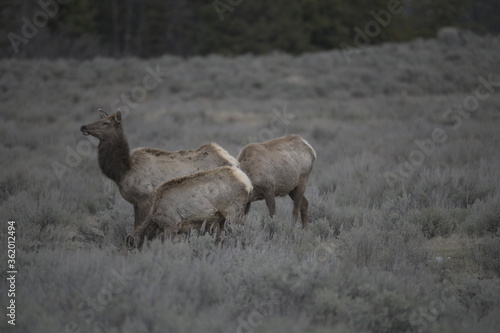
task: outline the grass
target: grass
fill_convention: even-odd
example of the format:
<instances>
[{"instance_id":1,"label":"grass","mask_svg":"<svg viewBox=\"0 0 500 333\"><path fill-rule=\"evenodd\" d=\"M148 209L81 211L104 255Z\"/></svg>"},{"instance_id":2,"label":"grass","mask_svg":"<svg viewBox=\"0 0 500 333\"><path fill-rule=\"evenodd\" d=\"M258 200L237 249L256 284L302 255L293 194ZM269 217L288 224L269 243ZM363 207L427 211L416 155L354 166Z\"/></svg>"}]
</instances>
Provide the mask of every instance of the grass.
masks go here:
<instances>
[{"instance_id":1,"label":"grass","mask_svg":"<svg viewBox=\"0 0 500 333\"><path fill-rule=\"evenodd\" d=\"M466 34L464 46L447 47L438 40L424 40L366 48L348 65L340 52L323 52L296 57L280 54L226 58L216 56L182 59L168 56L147 60L0 60L0 156L0 220L5 221L0 236L7 241L7 220L16 220L16 230L16 328L0 321L1 332L307 332L497 332L500 315L500 235L498 126L500 99L497 89L457 126L444 117L446 110L473 94L480 83L479 76L498 82L500 39L492 36L480 37ZM292 133L304 136L319 154L306 193L310 203L310 227L305 231L291 224L291 201L287 198L277 199L277 216L270 220L263 202L254 203L244 226L234 227L220 247L211 236L179 236L172 242L154 241L141 252L124 253L124 239L133 227L133 209L98 169L95 144L79 132L80 126L97 120L99 106L109 112L113 103L123 109L125 130L131 147L150 146L169 150L192 149L214 140L235 156L243 144ZM438 127L448 136L407 175L393 183L387 182L384 173L397 172L418 148L414 141L429 139ZM126 103L126 97L141 87L148 66L170 73L136 105ZM7 270L1 270L2 304L7 304ZM0 261L6 263L7 251L0 252Z\"/></svg>"}]
</instances>

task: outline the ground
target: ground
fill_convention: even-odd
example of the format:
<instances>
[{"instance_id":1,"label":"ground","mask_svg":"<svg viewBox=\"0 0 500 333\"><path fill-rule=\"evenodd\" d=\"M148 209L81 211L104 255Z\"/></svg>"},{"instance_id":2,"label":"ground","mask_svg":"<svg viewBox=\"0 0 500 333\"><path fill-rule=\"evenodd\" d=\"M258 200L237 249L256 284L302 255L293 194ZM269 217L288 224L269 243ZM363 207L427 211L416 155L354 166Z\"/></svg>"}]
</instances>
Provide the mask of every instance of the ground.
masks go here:
<instances>
[{"instance_id":1,"label":"ground","mask_svg":"<svg viewBox=\"0 0 500 333\"><path fill-rule=\"evenodd\" d=\"M230 58L214 56L185 59L167 56L155 59L33 60L0 59L0 156L0 211L2 244L8 244L8 221L15 220L15 298L8 295L10 273L2 269L2 303L6 308L10 299L16 299L16 326L0 321L1 332L388 332L495 332L500 324L500 191L500 163L498 126L500 117L500 37L465 35L459 44L443 38L367 47L347 58L340 50L293 57L280 53L257 57L249 55ZM263 202L253 204L244 226L235 226L220 247L210 235L179 237L175 241L153 242L141 252L124 252L124 238L133 228L133 209L98 169L95 140L82 136L79 127L98 120L98 107L112 113L120 107L130 147L152 147L170 150L194 149L209 141L217 142L235 156L243 145L292 133L304 136L318 154L306 193L310 203L310 226L306 231L291 222L291 199L277 199L277 216L270 220ZM2 263L8 262L6 245L0 255Z\"/></svg>"}]
</instances>

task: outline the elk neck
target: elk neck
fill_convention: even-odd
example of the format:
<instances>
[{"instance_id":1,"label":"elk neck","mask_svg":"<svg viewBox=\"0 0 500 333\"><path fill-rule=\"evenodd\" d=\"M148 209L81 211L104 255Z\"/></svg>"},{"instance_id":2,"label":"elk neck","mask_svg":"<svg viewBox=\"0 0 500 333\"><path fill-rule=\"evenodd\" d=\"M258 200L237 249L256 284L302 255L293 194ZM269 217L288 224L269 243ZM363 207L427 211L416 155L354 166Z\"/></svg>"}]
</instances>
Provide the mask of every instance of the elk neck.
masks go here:
<instances>
[{"instance_id":1,"label":"elk neck","mask_svg":"<svg viewBox=\"0 0 500 333\"><path fill-rule=\"evenodd\" d=\"M119 185L124 176L131 168L131 164L130 149L126 137L122 130L118 130L113 136L106 137L105 139L100 140L98 147L98 160L102 173Z\"/></svg>"}]
</instances>

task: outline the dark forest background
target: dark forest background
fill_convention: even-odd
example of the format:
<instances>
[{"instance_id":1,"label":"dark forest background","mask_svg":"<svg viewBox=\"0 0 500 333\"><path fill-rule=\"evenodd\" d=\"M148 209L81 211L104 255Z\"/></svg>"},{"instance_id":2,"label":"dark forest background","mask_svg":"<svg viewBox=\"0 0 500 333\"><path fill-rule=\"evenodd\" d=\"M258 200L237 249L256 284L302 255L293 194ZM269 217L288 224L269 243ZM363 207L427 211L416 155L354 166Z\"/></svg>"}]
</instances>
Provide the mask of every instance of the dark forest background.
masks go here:
<instances>
[{"instance_id":1,"label":"dark forest background","mask_svg":"<svg viewBox=\"0 0 500 333\"><path fill-rule=\"evenodd\" d=\"M270 0L115 0L104 1L94 0L60 0L20 1L0 0L0 57L34 58L38 57L53 58L65 57L90 58L97 56L125 57L132 56L147 58L167 54L186 56L214 54L233 55L248 53L263 54L275 51L297 54L338 48L343 42L352 45L356 35L355 26L364 31L367 23L374 20L371 11L386 10L391 0ZM390 23L369 41L371 45L389 41L401 42L419 37L432 38L441 27L452 26L474 31L479 34L500 33L500 22L497 18L500 8L499 0L402 0L403 13L391 16ZM32 22L38 18L40 26L32 37L19 44L16 53L9 38L9 33L23 37L22 30L27 21ZM54 13L44 25L44 6Z\"/></svg>"}]
</instances>

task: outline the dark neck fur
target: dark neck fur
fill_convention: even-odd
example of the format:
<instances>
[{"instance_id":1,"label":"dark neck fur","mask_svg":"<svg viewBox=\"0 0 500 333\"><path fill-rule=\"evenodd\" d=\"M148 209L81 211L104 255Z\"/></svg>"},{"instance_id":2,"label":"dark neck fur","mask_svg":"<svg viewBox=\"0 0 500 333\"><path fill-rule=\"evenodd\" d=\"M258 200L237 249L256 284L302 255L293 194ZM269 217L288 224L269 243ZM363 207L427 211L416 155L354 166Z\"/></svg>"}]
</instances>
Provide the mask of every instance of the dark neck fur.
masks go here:
<instances>
[{"instance_id":1,"label":"dark neck fur","mask_svg":"<svg viewBox=\"0 0 500 333\"><path fill-rule=\"evenodd\" d=\"M99 142L98 151L98 162L103 174L118 184L119 184L126 172L130 170L131 166L131 161L128 142L123 132L119 131L115 136L106 138Z\"/></svg>"}]
</instances>

